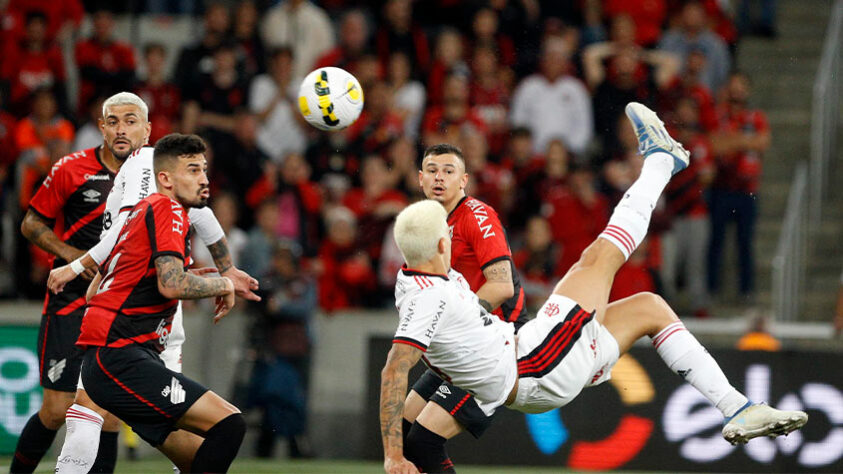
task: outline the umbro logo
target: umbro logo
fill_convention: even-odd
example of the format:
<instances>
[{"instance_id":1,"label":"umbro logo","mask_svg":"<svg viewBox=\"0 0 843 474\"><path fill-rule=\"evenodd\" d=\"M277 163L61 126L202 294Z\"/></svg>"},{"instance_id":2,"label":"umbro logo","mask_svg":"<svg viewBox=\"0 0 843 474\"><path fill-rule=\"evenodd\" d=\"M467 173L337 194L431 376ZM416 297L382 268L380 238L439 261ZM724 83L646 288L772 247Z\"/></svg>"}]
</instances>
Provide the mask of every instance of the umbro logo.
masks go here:
<instances>
[{"instance_id":1,"label":"umbro logo","mask_svg":"<svg viewBox=\"0 0 843 474\"><path fill-rule=\"evenodd\" d=\"M677 370L677 374L681 376L684 379L686 379L688 375L692 372L692 369L690 368L686 370Z\"/></svg>"},{"instance_id":2,"label":"umbro logo","mask_svg":"<svg viewBox=\"0 0 843 474\"><path fill-rule=\"evenodd\" d=\"M84 192L81 194L85 197L84 201L87 202L98 202L101 195L101 193L100 192L93 189L89 189Z\"/></svg>"},{"instance_id":3,"label":"umbro logo","mask_svg":"<svg viewBox=\"0 0 843 474\"><path fill-rule=\"evenodd\" d=\"M66 366L66 358L59 361L52 359L50 362L50 368L47 375L50 381L55 383L61 376Z\"/></svg>"},{"instance_id":4,"label":"umbro logo","mask_svg":"<svg viewBox=\"0 0 843 474\"><path fill-rule=\"evenodd\" d=\"M451 395L451 392L447 386L443 385L441 385L438 389L436 394L442 397L443 398L447 398L447 395Z\"/></svg>"},{"instance_id":5,"label":"umbro logo","mask_svg":"<svg viewBox=\"0 0 843 474\"><path fill-rule=\"evenodd\" d=\"M175 405L184 402L186 393L179 381L174 377L173 377L170 385L164 387L161 392L162 396L166 398L169 397L170 402Z\"/></svg>"}]
</instances>

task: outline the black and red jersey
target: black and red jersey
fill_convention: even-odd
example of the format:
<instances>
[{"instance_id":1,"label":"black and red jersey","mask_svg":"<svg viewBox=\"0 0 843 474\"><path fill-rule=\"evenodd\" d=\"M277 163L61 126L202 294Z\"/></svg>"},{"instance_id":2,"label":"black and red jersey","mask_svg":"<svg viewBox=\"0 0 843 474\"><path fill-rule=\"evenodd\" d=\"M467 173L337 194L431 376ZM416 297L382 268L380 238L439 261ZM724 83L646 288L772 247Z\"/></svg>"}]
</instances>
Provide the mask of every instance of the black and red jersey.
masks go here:
<instances>
[{"instance_id":1,"label":"black and red jersey","mask_svg":"<svg viewBox=\"0 0 843 474\"><path fill-rule=\"evenodd\" d=\"M53 230L58 237L67 244L80 249L88 250L98 242L102 226L102 220L106 199L113 185L115 175L99 160L97 147L70 154L57 161L30 202L29 209L46 220L55 222ZM65 315L82 309L88 282L81 278L76 278L67 284L62 292L56 296L47 290L43 313ZM50 256L53 268L69 263L62 259Z\"/></svg>"},{"instance_id":2,"label":"black and red jersey","mask_svg":"<svg viewBox=\"0 0 843 474\"><path fill-rule=\"evenodd\" d=\"M470 196L463 197L447 218L452 241L451 256L451 267L462 274L466 279L472 291L476 292L486 281L483 271L487 266L502 260L509 260L511 267L514 295L502 303L493 313L504 321L515 323L517 329L528 320L524 293L517 270L512 262L511 251L504 231L497 214L492 207Z\"/></svg>"},{"instance_id":3,"label":"black and red jersey","mask_svg":"<svg viewBox=\"0 0 843 474\"><path fill-rule=\"evenodd\" d=\"M164 255L171 255L182 260L186 270L189 262L190 248L190 224L187 212L179 203L160 193L154 193L133 207L111 253L100 268L103 277L96 294L88 303L77 345L90 346L122 347L132 344L139 344L161 352L165 347L179 300L165 298L158 289L155 259Z\"/></svg>"}]
</instances>

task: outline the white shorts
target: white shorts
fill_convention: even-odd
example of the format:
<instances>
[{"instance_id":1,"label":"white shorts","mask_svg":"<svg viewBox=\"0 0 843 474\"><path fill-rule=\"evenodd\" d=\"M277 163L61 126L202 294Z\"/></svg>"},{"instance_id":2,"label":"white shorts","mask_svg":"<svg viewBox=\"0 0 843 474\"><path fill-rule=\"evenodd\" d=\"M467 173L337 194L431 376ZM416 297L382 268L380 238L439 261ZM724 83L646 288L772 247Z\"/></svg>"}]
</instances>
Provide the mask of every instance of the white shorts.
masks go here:
<instances>
[{"instance_id":1,"label":"white shorts","mask_svg":"<svg viewBox=\"0 0 843 474\"><path fill-rule=\"evenodd\" d=\"M161 352L159 356L167 368L173 371L181 373L182 369L182 347L185 340L185 334L183 322L182 304L180 300L174 316L170 335L167 341L167 347ZM84 390L80 370L80 375L77 384L77 390Z\"/></svg>"},{"instance_id":2,"label":"white shorts","mask_svg":"<svg viewBox=\"0 0 843 474\"><path fill-rule=\"evenodd\" d=\"M517 396L510 408L527 413L540 413L564 406L572 400L586 387L599 384L611 378L610 371L619 358L619 347L613 336L595 319L593 313L584 312L572 299L559 295L552 295L545 303L535 318L524 325L518 332L518 364L519 382Z\"/></svg>"}]
</instances>

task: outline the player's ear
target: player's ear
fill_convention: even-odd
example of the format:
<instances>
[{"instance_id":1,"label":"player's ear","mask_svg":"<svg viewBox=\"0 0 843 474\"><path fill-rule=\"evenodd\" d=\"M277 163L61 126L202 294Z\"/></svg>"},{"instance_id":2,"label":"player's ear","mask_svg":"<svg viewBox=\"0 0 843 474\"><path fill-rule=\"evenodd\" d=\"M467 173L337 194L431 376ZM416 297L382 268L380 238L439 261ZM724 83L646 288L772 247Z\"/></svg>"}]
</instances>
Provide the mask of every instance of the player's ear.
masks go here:
<instances>
[{"instance_id":1,"label":"player's ear","mask_svg":"<svg viewBox=\"0 0 843 474\"><path fill-rule=\"evenodd\" d=\"M469 174L466 172L465 174L464 172L460 180L460 189L463 190L465 189L468 183L469 178Z\"/></svg>"},{"instance_id":2,"label":"player's ear","mask_svg":"<svg viewBox=\"0 0 843 474\"><path fill-rule=\"evenodd\" d=\"M156 178L158 183L158 187L164 189L170 189L173 185L172 177L170 172L165 170L161 170L156 174Z\"/></svg>"},{"instance_id":3,"label":"player's ear","mask_svg":"<svg viewBox=\"0 0 843 474\"><path fill-rule=\"evenodd\" d=\"M149 140L151 133L151 122L147 121L145 125L145 131L143 145L145 145L149 144Z\"/></svg>"}]
</instances>

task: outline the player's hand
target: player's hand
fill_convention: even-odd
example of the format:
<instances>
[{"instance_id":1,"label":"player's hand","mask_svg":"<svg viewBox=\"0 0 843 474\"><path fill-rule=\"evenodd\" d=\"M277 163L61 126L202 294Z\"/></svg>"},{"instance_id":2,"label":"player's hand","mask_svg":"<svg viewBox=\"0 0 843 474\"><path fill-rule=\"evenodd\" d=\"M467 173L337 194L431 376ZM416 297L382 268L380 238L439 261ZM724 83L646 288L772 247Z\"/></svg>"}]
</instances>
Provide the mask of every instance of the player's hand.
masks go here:
<instances>
[{"instance_id":1,"label":"player's hand","mask_svg":"<svg viewBox=\"0 0 843 474\"><path fill-rule=\"evenodd\" d=\"M76 273L71 269L69 264L53 269L50 273L47 282L47 288L55 294L60 293L67 283L71 281L77 277Z\"/></svg>"},{"instance_id":2,"label":"player's hand","mask_svg":"<svg viewBox=\"0 0 843 474\"><path fill-rule=\"evenodd\" d=\"M215 325L217 323L229 313L234 306L235 302L235 286L232 280L227 277L222 277L227 283L227 293L216 297L215 315L213 321Z\"/></svg>"},{"instance_id":3,"label":"player's hand","mask_svg":"<svg viewBox=\"0 0 843 474\"><path fill-rule=\"evenodd\" d=\"M85 250L77 249L69 255L63 257L67 262L71 262L75 260L84 256L87 252ZM95 268L87 268L80 274L85 280L89 281L93 279L97 272ZM74 278L71 278L68 282ZM74 276L75 279L75 273Z\"/></svg>"},{"instance_id":4,"label":"player's hand","mask_svg":"<svg viewBox=\"0 0 843 474\"><path fill-rule=\"evenodd\" d=\"M419 472L415 465L402 456L400 459L386 458L384 462L384 468L386 473L393 474L418 474Z\"/></svg>"},{"instance_id":5,"label":"player's hand","mask_svg":"<svg viewBox=\"0 0 843 474\"><path fill-rule=\"evenodd\" d=\"M238 296L251 301L261 301L261 297L252 292L259 289L259 285L258 281L247 273L235 267L232 267L220 275L230 278L229 279L234 283L235 293Z\"/></svg>"}]
</instances>

